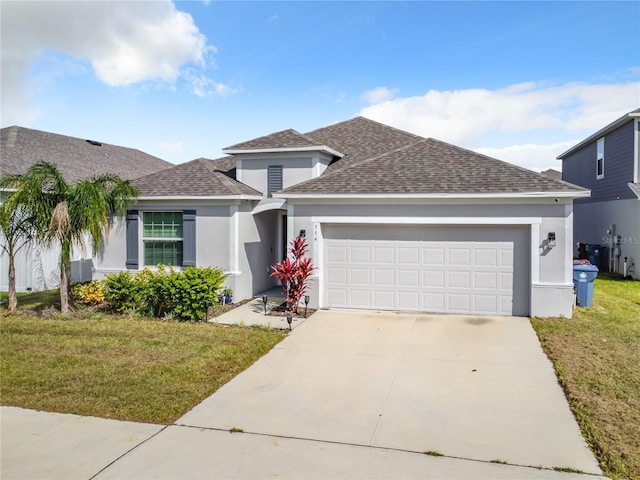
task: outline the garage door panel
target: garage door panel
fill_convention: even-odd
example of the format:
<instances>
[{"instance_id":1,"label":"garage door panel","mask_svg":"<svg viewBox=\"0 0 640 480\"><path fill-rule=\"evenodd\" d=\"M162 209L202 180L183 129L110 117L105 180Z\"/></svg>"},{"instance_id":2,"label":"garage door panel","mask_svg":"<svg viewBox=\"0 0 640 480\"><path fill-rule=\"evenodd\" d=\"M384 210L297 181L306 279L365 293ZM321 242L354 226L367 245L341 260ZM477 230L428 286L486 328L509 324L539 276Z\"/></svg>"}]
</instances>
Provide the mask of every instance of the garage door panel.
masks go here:
<instances>
[{"instance_id":1,"label":"garage door panel","mask_svg":"<svg viewBox=\"0 0 640 480\"><path fill-rule=\"evenodd\" d=\"M347 263L347 256L348 248L345 246L332 246L327 247L327 261L332 262L341 262L345 264Z\"/></svg>"},{"instance_id":2,"label":"garage door panel","mask_svg":"<svg viewBox=\"0 0 640 480\"><path fill-rule=\"evenodd\" d=\"M470 294L462 293L448 293L446 297L447 301L447 311L454 313L472 313L471 308L471 298Z\"/></svg>"},{"instance_id":3,"label":"garage door panel","mask_svg":"<svg viewBox=\"0 0 640 480\"><path fill-rule=\"evenodd\" d=\"M395 294L393 291L385 290L374 290L373 297L374 305L378 308L386 310L392 310L397 309L395 299Z\"/></svg>"},{"instance_id":4,"label":"garage door panel","mask_svg":"<svg viewBox=\"0 0 640 480\"><path fill-rule=\"evenodd\" d=\"M468 289L471 285L470 279L471 273L467 271L449 271L447 277L447 287L456 289L459 288Z\"/></svg>"},{"instance_id":5,"label":"garage door panel","mask_svg":"<svg viewBox=\"0 0 640 480\"><path fill-rule=\"evenodd\" d=\"M395 271L392 269L374 269L373 278L374 276L373 286L374 288L385 287L391 287L395 285Z\"/></svg>"},{"instance_id":6,"label":"garage door panel","mask_svg":"<svg viewBox=\"0 0 640 480\"><path fill-rule=\"evenodd\" d=\"M348 281L347 273L348 271L346 267L335 267L327 269L326 275L329 285L347 285Z\"/></svg>"},{"instance_id":7,"label":"garage door panel","mask_svg":"<svg viewBox=\"0 0 640 480\"><path fill-rule=\"evenodd\" d=\"M483 314L526 315L528 306L528 260L529 236L526 227L495 227L475 226L453 227L432 226L426 227L398 226L334 226L323 228L325 251L324 273L325 283L325 304L336 307ZM517 299L513 294L518 289Z\"/></svg>"},{"instance_id":8,"label":"garage door panel","mask_svg":"<svg viewBox=\"0 0 640 480\"><path fill-rule=\"evenodd\" d=\"M330 288L326 291L332 301L332 306L340 308L349 308L350 302L348 298L348 291L344 288Z\"/></svg>"},{"instance_id":9,"label":"garage door panel","mask_svg":"<svg viewBox=\"0 0 640 480\"><path fill-rule=\"evenodd\" d=\"M410 269L400 268L397 272L397 280L396 284L400 287L418 287L420 284L420 273L418 269Z\"/></svg>"},{"instance_id":10,"label":"garage door panel","mask_svg":"<svg viewBox=\"0 0 640 480\"><path fill-rule=\"evenodd\" d=\"M418 291L408 292L410 291L402 291L398 293L398 308L402 310L420 310L420 295Z\"/></svg>"},{"instance_id":11,"label":"garage door panel","mask_svg":"<svg viewBox=\"0 0 640 480\"><path fill-rule=\"evenodd\" d=\"M395 265L396 261L395 248L391 245L385 246L374 247L374 254L373 263L378 264Z\"/></svg>"},{"instance_id":12,"label":"garage door panel","mask_svg":"<svg viewBox=\"0 0 640 480\"><path fill-rule=\"evenodd\" d=\"M467 248L453 247L448 249L447 261L448 265L453 266L470 266L471 262L471 256L470 252Z\"/></svg>"},{"instance_id":13,"label":"garage door panel","mask_svg":"<svg viewBox=\"0 0 640 480\"><path fill-rule=\"evenodd\" d=\"M494 248L478 248L474 250L474 259L473 266L485 266L494 267L498 265L498 250Z\"/></svg>"},{"instance_id":14,"label":"garage door panel","mask_svg":"<svg viewBox=\"0 0 640 480\"><path fill-rule=\"evenodd\" d=\"M405 246L401 247L398 247L398 265L414 265L418 262L415 260L419 258L419 246Z\"/></svg>"},{"instance_id":15,"label":"garage door panel","mask_svg":"<svg viewBox=\"0 0 640 480\"><path fill-rule=\"evenodd\" d=\"M444 291L442 292L431 292L422 294L422 306L425 311L438 312L445 312L445 295Z\"/></svg>"},{"instance_id":16,"label":"garage door panel","mask_svg":"<svg viewBox=\"0 0 640 480\"><path fill-rule=\"evenodd\" d=\"M445 288L445 273L443 270L439 271L429 270L422 272L422 286L425 288L434 287Z\"/></svg>"},{"instance_id":17,"label":"garage door panel","mask_svg":"<svg viewBox=\"0 0 640 480\"><path fill-rule=\"evenodd\" d=\"M474 280L473 283L474 288L495 289L499 289L498 280L498 274L495 272L474 272L473 275Z\"/></svg>"},{"instance_id":18,"label":"garage door panel","mask_svg":"<svg viewBox=\"0 0 640 480\"><path fill-rule=\"evenodd\" d=\"M349 263L356 264L360 263L368 265L372 262L371 254L371 246L355 245L349 248Z\"/></svg>"},{"instance_id":19,"label":"garage door panel","mask_svg":"<svg viewBox=\"0 0 640 480\"><path fill-rule=\"evenodd\" d=\"M513 250L512 250L504 248L500 250L500 266L505 267L513 267L514 265Z\"/></svg>"},{"instance_id":20,"label":"garage door panel","mask_svg":"<svg viewBox=\"0 0 640 480\"><path fill-rule=\"evenodd\" d=\"M369 286L371 283L371 273L370 269L354 268L352 267L350 270L350 284L356 286L360 285L361 286Z\"/></svg>"},{"instance_id":21,"label":"garage door panel","mask_svg":"<svg viewBox=\"0 0 640 480\"><path fill-rule=\"evenodd\" d=\"M473 297L474 306L473 311L479 313L493 313L499 311L498 304L498 298L494 295L487 295L475 294Z\"/></svg>"},{"instance_id":22,"label":"garage door panel","mask_svg":"<svg viewBox=\"0 0 640 480\"><path fill-rule=\"evenodd\" d=\"M445 249L441 247L426 247L422 249L422 265L429 266L445 266Z\"/></svg>"}]
</instances>

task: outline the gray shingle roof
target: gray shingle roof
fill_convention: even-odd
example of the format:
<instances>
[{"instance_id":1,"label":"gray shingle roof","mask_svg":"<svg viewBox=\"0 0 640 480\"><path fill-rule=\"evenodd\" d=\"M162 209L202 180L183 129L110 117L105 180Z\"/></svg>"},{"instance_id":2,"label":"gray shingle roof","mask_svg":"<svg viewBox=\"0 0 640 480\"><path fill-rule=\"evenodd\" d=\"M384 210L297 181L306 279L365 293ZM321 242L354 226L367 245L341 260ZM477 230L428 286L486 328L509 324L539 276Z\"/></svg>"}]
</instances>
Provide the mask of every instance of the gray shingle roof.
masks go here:
<instances>
[{"instance_id":1,"label":"gray shingle roof","mask_svg":"<svg viewBox=\"0 0 640 480\"><path fill-rule=\"evenodd\" d=\"M323 145L316 142L312 139L292 129L288 129L268 135L244 142L239 143L224 149L225 150L254 149L287 148L316 146Z\"/></svg>"},{"instance_id":2,"label":"gray shingle roof","mask_svg":"<svg viewBox=\"0 0 640 480\"><path fill-rule=\"evenodd\" d=\"M226 174L231 170L235 175L235 161L232 156L219 159L213 160L201 158L177 165L170 169L151 174L137 179L131 183L140 190L140 196L183 196L187 197L210 196L247 195L262 197L261 193L239 182Z\"/></svg>"},{"instance_id":3,"label":"gray shingle roof","mask_svg":"<svg viewBox=\"0 0 640 480\"><path fill-rule=\"evenodd\" d=\"M532 171L443 142L432 139L423 139L380 155L358 161L354 158L347 169L327 170L322 176L283 190L284 194L363 194L367 195L384 194L487 194L549 192L578 192L586 190L561 181L557 181Z\"/></svg>"},{"instance_id":4,"label":"gray shingle roof","mask_svg":"<svg viewBox=\"0 0 640 480\"><path fill-rule=\"evenodd\" d=\"M548 169L546 170L541 172L541 174L546 176L555 180L562 180L562 172L558 171L554 169Z\"/></svg>"},{"instance_id":5,"label":"gray shingle roof","mask_svg":"<svg viewBox=\"0 0 640 480\"><path fill-rule=\"evenodd\" d=\"M306 136L316 139L321 143L345 154L343 158L332 163L326 173L348 167L355 162L391 151L403 146L409 145L423 139L422 137L361 117L357 117L352 119L315 130L306 134Z\"/></svg>"},{"instance_id":6,"label":"gray shingle roof","mask_svg":"<svg viewBox=\"0 0 640 480\"><path fill-rule=\"evenodd\" d=\"M114 173L125 179L129 180L172 167L173 164L135 149L96 142L91 143L83 139L15 126L0 129L0 174L23 174L32 165L40 161L46 161L55 164L68 182L72 182L97 175L108 173Z\"/></svg>"}]
</instances>

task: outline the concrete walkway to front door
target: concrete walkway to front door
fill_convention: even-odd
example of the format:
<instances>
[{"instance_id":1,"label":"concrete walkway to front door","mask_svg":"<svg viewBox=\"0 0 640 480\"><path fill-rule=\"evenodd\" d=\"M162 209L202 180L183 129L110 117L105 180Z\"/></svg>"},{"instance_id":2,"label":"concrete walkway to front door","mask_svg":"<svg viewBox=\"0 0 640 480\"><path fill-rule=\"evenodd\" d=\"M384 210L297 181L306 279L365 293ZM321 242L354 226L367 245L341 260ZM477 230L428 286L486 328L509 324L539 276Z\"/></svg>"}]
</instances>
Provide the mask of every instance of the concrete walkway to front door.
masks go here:
<instances>
[{"instance_id":1,"label":"concrete walkway to front door","mask_svg":"<svg viewBox=\"0 0 640 480\"><path fill-rule=\"evenodd\" d=\"M319 311L266 356L176 422L180 425L229 430L235 428L248 432L419 452L432 451L453 457L549 468L567 467L597 474L601 472L579 431L550 363L544 354L528 319L515 317L486 317L343 311Z\"/></svg>"}]
</instances>

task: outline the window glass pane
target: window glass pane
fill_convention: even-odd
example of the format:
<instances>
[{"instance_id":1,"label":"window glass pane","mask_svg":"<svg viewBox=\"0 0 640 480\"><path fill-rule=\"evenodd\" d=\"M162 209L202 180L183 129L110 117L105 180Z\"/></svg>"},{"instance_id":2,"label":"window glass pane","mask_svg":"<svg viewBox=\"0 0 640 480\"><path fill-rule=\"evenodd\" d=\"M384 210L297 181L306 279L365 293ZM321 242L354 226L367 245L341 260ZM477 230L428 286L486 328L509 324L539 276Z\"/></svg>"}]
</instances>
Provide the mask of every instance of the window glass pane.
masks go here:
<instances>
[{"instance_id":1,"label":"window glass pane","mask_svg":"<svg viewBox=\"0 0 640 480\"><path fill-rule=\"evenodd\" d=\"M182 216L182 212L144 212L143 229L143 238L182 238L183 233Z\"/></svg>"},{"instance_id":2,"label":"window glass pane","mask_svg":"<svg viewBox=\"0 0 640 480\"><path fill-rule=\"evenodd\" d=\"M183 241L144 241L144 266L153 266L160 264L175 266L182 266L183 262Z\"/></svg>"}]
</instances>

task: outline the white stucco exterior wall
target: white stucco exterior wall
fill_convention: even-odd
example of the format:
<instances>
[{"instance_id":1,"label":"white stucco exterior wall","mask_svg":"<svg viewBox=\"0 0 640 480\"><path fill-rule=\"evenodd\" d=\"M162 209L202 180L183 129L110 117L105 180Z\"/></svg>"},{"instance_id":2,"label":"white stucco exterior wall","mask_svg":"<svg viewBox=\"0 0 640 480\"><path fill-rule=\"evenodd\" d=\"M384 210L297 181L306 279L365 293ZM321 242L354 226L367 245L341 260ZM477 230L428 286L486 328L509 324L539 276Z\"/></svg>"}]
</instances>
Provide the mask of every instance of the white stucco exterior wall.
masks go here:
<instances>
[{"instance_id":1,"label":"white stucco exterior wall","mask_svg":"<svg viewBox=\"0 0 640 480\"><path fill-rule=\"evenodd\" d=\"M302 229L306 230L312 257L316 268L310 283L311 305L315 308L323 307L321 290L322 286L323 240L321 227L323 223L359 222L424 225L473 225L479 228L490 225L512 225L526 226L530 231L529 297L530 303L529 316L560 316L571 317L573 301L572 266L570 250L572 213L570 200L560 201L545 199L498 203L494 201L478 201L473 206L463 201L444 204L440 201L423 200L421 206L407 201L391 200L384 204L361 200L341 200L339 204L324 200L289 199L289 239L294 238ZM550 231L556 233L556 246L549 247L546 240Z\"/></svg>"}]
</instances>

